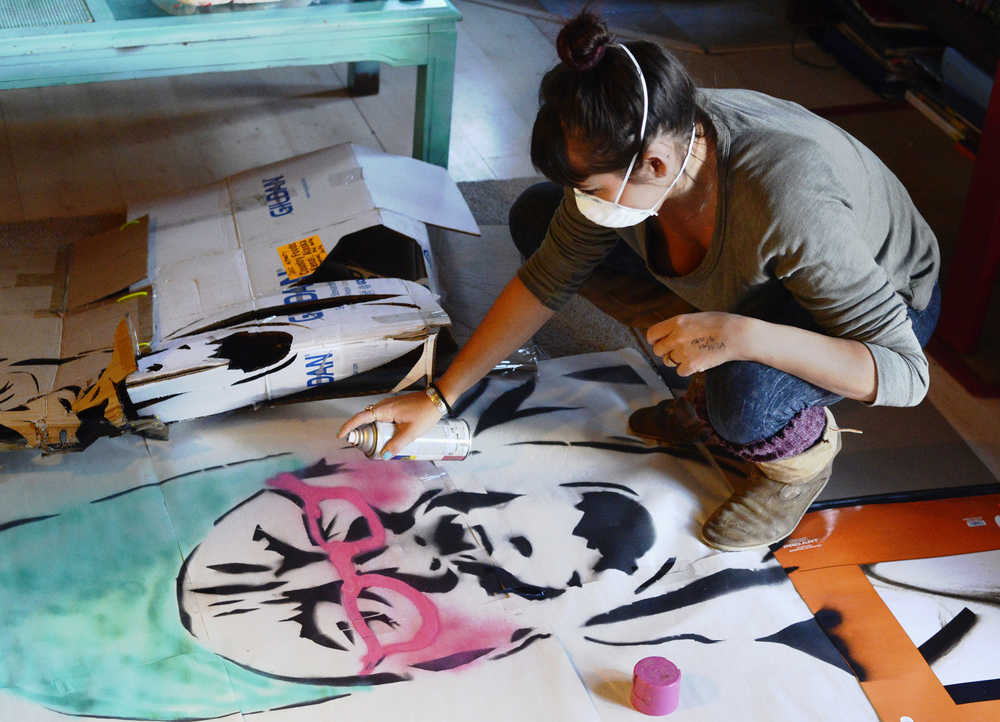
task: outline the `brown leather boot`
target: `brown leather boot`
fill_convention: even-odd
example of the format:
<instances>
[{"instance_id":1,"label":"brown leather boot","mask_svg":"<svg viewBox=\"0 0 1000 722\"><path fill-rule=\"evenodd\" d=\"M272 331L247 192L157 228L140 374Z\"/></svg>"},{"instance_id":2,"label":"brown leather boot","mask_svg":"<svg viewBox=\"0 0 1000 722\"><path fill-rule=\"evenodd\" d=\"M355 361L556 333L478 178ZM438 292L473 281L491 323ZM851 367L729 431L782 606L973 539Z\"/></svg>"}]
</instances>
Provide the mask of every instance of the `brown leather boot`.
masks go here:
<instances>
[{"instance_id":1,"label":"brown leather boot","mask_svg":"<svg viewBox=\"0 0 1000 722\"><path fill-rule=\"evenodd\" d=\"M832 412L826 407L826 428L818 441L806 451L792 457L754 464L746 489L735 493L709 517L701 529L702 540L710 546L726 551L737 551L769 545L783 539L792 533L810 506L828 482L831 475L833 462L841 447L840 430L836 428Z\"/></svg>"},{"instance_id":2,"label":"brown leather boot","mask_svg":"<svg viewBox=\"0 0 1000 722\"><path fill-rule=\"evenodd\" d=\"M697 414L695 408L687 399L682 397L663 400L654 406L641 408L630 415L628 422L629 433L654 442L669 445L692 445L708 442L713 436L711 429Z\"/></svg>"}]
</instances>

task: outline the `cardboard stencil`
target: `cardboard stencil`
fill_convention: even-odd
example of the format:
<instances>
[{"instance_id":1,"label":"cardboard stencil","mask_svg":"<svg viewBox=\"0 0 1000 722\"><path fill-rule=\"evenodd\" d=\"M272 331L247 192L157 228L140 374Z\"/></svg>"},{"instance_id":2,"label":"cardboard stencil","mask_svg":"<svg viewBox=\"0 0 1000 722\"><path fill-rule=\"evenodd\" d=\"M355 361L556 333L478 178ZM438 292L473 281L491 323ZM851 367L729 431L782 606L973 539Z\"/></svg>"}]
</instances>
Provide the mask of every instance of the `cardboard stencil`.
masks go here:
<instances>
[{"instance_id":1,"label":"cardboard stencil","mask_svg":"<svg viewBox=\"0 0 1000 722\"><path fill-rule=\"evenodd\" d=\"M432 374L435 341L439 330L450 322L428 290L418 284L397 279L362 279L302 286L288 286L282 294L247 304L245 312L222 322L204 318L206 331L184 335L140 359L137 372L129 377L124 388L137 412L168 422L204 416L301 393L320 392L327 396L403 388Z\"/></svg>"}]
</instances>

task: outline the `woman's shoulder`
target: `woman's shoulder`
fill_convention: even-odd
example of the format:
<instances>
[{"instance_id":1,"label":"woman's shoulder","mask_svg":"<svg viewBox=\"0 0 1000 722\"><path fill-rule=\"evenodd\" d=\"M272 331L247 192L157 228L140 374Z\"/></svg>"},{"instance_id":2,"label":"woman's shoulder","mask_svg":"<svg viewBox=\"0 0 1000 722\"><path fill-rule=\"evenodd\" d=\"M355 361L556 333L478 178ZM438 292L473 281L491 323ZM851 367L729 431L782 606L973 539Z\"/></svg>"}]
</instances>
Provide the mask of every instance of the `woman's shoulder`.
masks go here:
<instances>
[{"instance_id":1,"label":"woman's shoulder","mask_svg":"<svg viewBox=\"0 0 1000 722\"><path fill-rule=\"evenodd\" d=\"M795 102L774 97L757 91L738 89L704 89L698 92L701 104L733 159L751 162L774 162L784 164L805 160L817 160L824 155L838 153L844 149L845 144L851 144L853 139L840 128Z\"/></svg>"},{"instance_id":2,"label":"woman's shoulder","mask_svg":"<svg viewBox=\"0 0 1000 722\"><path fill-rule=\"evenodd\" d=\"M730 190L763 195L773 203L781 203L781 199L824 196L843 197L844 174L865 173L857 142L843 130L795 103L748 90L704 90L704 107L715 127Z\"/></svg>"},{"instance_id":3,"label":"woman's shoulder","mask_svg":"<svg viewBox=\"0 0 1000 722\"><path fill-rule=\"evenodd\" d=\"M778 129L785 127L792 121L809 122L822 119L801 105L793 101L776 97L755 90L732 88L698 89L697 98L700 106L707 112L714 122L720 123L731 131Z\"/></svg>"}]
</instances>

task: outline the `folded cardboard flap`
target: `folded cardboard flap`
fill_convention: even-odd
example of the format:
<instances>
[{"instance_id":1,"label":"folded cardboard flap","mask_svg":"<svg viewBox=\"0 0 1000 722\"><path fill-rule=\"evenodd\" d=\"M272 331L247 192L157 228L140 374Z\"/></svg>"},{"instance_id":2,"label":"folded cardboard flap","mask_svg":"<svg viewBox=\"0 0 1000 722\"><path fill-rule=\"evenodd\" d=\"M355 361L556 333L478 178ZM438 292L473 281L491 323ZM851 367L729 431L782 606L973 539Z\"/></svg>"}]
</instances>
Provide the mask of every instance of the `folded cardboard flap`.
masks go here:
<instances>
[{"instance_id":1,"label":"folded cardboard flap","mask_svg":"<svg viewBox=\"0 0 1000 722\"><path fill-rule=\"evenodd\" d=\"M148 215L128 222L119 228L83 240L72 245L68 276L68 287L65 308L69 310L81 307L120 292L143 280L147 274L148 236Z\"/></svg>"},{"instance_id":2,"label":"folded cardboard flap","mask_svg":"<svg viewBox=\"0 0 1000 722\"><path fill-rule=\"evenodd\" d=\"M152 297L149 289L114 298L145 279L148 239L146 218L44 253L24 254L0 262L2 276L15 279L17 296L7 295L0 316L0 387L9 390L0 396L0 442L6 448L27 446L50 450L79 447L83 442L77 435L81 422L79 412L91 407L81 399L101 385L120 383L119 372L106 373L128 325L122 321L128 317L144 342L152 336ZM120 404L109 399L106 405L111 415L110 425L123 423ZM127 367L122 347L118 349L123 369Z\"/></svg>"}]
</instances>

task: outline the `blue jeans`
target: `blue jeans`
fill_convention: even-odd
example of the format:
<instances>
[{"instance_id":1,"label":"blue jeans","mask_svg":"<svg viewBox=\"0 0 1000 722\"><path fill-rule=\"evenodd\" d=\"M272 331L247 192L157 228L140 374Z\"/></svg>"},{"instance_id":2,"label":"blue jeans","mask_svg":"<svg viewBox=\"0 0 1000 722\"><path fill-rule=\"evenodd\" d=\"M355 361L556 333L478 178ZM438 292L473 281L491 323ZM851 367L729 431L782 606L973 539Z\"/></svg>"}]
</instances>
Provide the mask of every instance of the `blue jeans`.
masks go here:
<instances>
[{"instance_id":1,"label":"blue jeans","mask_svg":"<svg viewBox=\"0 0 1000 722\"><path fill-rule=\"evenodd\" d=\"M785 427L796 414L809 407L831 405L844 398L792 375L756 362L734 360L705 372L707 419L719 436L735 444L749 444L772 436ZM545 181L527 189L514 203L509 214L511 235L522 256L528 258L543 241L550 220L562 198L562 188ZM764 303L734 311L772 322L821 332L809 314L786 292L776 285L774 294ZM599 267L609 272L653 279L642 259L624 241L619 241ZM923 346L928 342L937 324L941 302L940 288L936 283L929 305L923 310L907 309L918 342ZM687 381L677 376L676 381L668 379L668 386L685 387Z\"/></svg>"}]
</instances>

